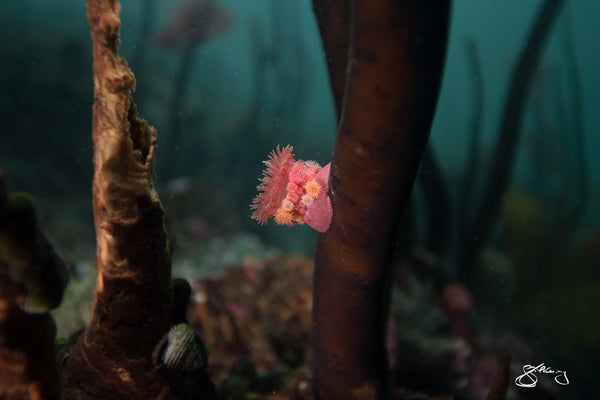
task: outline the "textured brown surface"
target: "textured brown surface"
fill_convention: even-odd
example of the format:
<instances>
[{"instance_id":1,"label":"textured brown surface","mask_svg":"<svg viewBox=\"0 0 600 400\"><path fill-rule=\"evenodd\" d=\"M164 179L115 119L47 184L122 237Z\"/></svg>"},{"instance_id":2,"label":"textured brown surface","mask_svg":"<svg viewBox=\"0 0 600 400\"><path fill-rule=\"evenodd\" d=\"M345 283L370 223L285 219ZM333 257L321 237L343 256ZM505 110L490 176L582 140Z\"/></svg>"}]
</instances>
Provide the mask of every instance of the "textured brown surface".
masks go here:
<instances>
[{"instance_id":1,"label":"textured brown surface","mask_svg":"<svg viewBox=\"0 0 600 400\"><path fill-rule=\"evenodd\" d=\"M384 327L387 308L393 235L412 186L429 133L439 90L445 50L449 7L448 0L409 1L387 0L382 1L356 0L352 10L353 18L350 68L339 130L335 145L330 178L330 193L333 209L333 221L329 231L319 236L316 256L313 339L315 351L315 376L316 396L321 399L380 399L388 397L389 387L388 371L384 339Z\"/></svg>"},{"instance_id":2,"label":"textured brown surface","mask_svg":"<svg viewBox=\"0 0 600 400\"><path fill-rule=\"evenodd\" d=\"M136 82L125 61L117 55L120 5L117 1L103 0L87 0L86 5L93 44L95 96L93 112L94 166L93 199L97 245L96 263L97 275L96 290L91 316L84 334L67 356L61 370L64 387L63 397L67 399L139 399L172 397L169 387L151 364L151 355L156 344L169 329L171 296L170 287L170 254L163 222L163 212L154 187L153 166L156 138L155 130L137 118L135 108L130 96Z\"/></svg>"},{"instance_id":3,"label":"textured brown surface","mask_svg":"<svg viewBox=\"0 0 600 400\"><path fill-rule=\"evenodd\" d=\"M60 386L54 360L54 349L55 325L49 314L29 314L21 310L19 303L22 303L25 296L22 285L16 283L9 277L9 266L2 260L0 254L0 398L5 400L28 399L46 399L51 400L60 398Z\"/></svg>"},{"instance_id":4,"label":"textured brown surface","mask_svg":"<svg viewBox=\"0 0 600 400\"><path fill-rule=\"evenodd\" d=\"M260 374L274 373L305 364L310 353L310 343L312 292L312 260L303 257L286 255L271 259L264 260L248 258L239 266L226 269L224 276L204 279L193 283L193 299L188 308L188 316L190 323L202 336L210 352L209 364L212 378L218 386L242 359L251 359Z\"/></svg>"}]
</instances>

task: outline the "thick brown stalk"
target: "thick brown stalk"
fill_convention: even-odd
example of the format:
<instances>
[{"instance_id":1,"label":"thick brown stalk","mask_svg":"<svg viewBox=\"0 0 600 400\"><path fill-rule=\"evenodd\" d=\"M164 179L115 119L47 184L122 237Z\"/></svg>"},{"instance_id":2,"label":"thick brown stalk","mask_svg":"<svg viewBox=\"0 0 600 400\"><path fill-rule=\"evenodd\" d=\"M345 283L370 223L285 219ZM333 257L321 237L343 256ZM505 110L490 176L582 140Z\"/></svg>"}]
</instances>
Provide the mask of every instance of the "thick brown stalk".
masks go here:
<instances>
[{"instance_id":1,"label":"thick brown stalk","mask_svg":"<svg viewBox=\"0 0 600 400\"><path fill-rule=\"evenodd\" d=\"M328 67L331 87L338 120L340 116L343 104L343 98L346 85L349 58L350 44L350 17L351 2L347 0L313 0L313 6L321 34L326 60Z\"/></svg>"},{"instance_id":2,"label":"thick brown stalk","mask_svg":"<svg viewBox=\"0 0 600 400\"><path fill-rule=\"evenodd\" d=\"M394 232L412 188L421 157L428 138L438 96L444 60L449 12L449 0L356 0L354 4L350 68L341 121L333 155L330 179L330 193L333 209L333 221L328 232L319 236L316 255L313 338L315 353L316 394L318 399L384 399L389 393L388 368L384 335L388 301L388 286L391 280L390 264Z\"/></svg>"},{"instance_id":3,"label":"thick brown stalk","mask_svg":"<svg viewBox=\"0 0 600 400\"><path fill-rule=\"evenodd\" d=\"M63 395L64 399L155 399L171 397L171 392L166 382L152 365L151 358L154 347L169 328L171 302L170 281L170 253L163 222L163 212L154 186L153 165L156 146L156 131L137 117L135 107L130 97L135 85L135 80L125 61L117 55L120 21L118 17L120 6L117 0L86 0L86 6L93 44L95 96L93 114L94 168L93 199L97 245L96 261L97 277L95 296L90 319L84 333L65 359L61 372L64 388Z\"/></svg>"}]
</instances>

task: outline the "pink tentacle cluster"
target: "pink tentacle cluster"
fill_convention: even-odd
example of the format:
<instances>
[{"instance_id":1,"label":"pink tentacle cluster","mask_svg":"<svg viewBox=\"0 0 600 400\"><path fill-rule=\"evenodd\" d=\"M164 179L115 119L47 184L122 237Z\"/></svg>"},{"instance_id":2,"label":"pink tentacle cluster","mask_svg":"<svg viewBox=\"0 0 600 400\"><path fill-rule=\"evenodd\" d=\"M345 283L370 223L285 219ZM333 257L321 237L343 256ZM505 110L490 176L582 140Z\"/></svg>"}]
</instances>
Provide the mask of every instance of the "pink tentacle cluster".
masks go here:
<instances>
[{"instance_id":1,"label":"pink tentacle cluster","mask_svg":"<svg viewBox=\"0 0 600 400\"><path fill-rule=\"evenodd\" d=\"M328 195L329 163L324 167L313 161L295 161L293 157L293 147L288 145L282 149L278 146L271 154L265 163L266 167L261 183L258 187L259 195L255 198L251 207L253 211L252 218L256 220L261 224L266 224L269 218L273 218L278 225L293 225L306 223L314 229L320 232L326 232L330 226L332 215L332 206Z\"/></svg>"}]
</instances>

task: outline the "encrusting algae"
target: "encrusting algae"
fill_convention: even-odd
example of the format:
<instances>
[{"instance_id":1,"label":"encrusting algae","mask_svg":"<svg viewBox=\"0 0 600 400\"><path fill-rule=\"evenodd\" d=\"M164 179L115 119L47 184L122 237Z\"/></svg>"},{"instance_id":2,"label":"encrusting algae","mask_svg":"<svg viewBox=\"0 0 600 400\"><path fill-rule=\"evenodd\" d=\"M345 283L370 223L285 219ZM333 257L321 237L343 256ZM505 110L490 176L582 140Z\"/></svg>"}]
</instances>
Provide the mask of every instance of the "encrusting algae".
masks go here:
<instances>
[{"instance_id":1,"label":"encrusting algae","mask_svg":"<svg viewBox=\"0 0 600 400\"><path fill-rule=\"evenodd\" d=\"M257 187L260 192L251 205L253 211L252 218L256 220L261 224L266 224L269 218L273 218L278 225L291 225L307 223L311 227L320 232L326 232L331 224L332 210L330 199L328 195L329 185L328 186L330 163L323 167L313 161L295 161L293 155L293 147L288 145L282 149L278 146L273 150L265 163L266 167L261 180L261 184Z\"/></svg>"}]
</instances>

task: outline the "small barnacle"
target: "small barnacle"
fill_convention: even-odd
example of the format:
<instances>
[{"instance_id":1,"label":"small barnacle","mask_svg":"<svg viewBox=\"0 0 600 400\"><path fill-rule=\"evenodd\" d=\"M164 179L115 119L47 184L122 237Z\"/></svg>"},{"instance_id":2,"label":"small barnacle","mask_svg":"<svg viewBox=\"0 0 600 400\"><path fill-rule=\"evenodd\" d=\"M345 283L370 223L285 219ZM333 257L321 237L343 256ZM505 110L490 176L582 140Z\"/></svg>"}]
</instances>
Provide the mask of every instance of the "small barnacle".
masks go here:
<instances>
[{"instance_id":1,"label":"small barnacle","mask_svg":"<svg viewBox=\"0 0 600 400\"><path fill-rule=\"evenodd\" d=\"M205 369L208 361L208 352L203 342L200 337L192 327L185 323L180 323L173 326L157 345L152 355L152 361L155 368L160 369L186 371L190 372Z\"/></svg>"}]
</instances>

